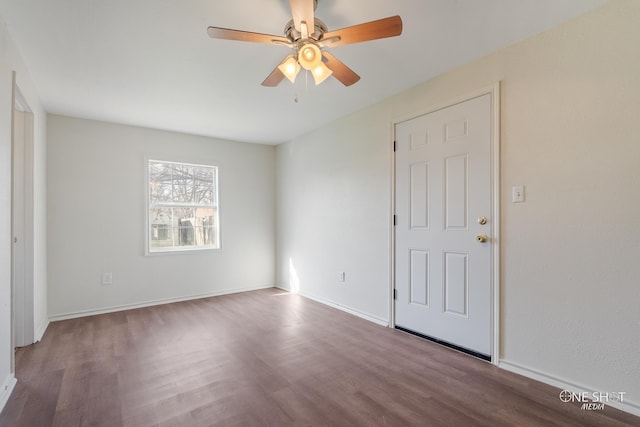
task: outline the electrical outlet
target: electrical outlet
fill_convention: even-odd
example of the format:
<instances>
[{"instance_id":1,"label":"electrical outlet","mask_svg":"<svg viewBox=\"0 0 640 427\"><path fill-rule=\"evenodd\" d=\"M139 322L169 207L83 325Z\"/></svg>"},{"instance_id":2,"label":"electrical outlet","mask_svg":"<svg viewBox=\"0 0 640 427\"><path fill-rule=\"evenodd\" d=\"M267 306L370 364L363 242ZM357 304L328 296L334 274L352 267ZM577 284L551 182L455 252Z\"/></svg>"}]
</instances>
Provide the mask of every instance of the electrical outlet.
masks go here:
<instances>
[{"instance_id":1,"label":"electrical outlet","mask_svg":"<svg viewBox=\"0 0 640 427\"><path fill-rule=\"evenodd\" d=\"M102 285L111 285L113 282L112 272L103 272L102 275Z\"/></svg>"},{"instance_id":2,"label":"electrical outlet","mask_svg":"<svg viewBox=\"0 0 640 427\"><path fill-rule=\"evenodd\" d=\"M345 272L339 272L338 275L338 279L340 283L344 283L346 279L346 277Z\"/></svg>"}]
</instances>

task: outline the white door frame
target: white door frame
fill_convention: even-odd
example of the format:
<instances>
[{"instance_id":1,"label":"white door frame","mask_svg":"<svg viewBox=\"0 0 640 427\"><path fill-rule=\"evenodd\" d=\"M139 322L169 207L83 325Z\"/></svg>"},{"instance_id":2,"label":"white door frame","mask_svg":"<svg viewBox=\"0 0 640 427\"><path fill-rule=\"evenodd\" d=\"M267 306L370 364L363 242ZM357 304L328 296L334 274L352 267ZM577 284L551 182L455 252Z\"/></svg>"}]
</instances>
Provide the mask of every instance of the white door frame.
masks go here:
<instances>
[{"instance_id":1,"label":"white door frame","mask_svg":"<svg viewBox=\"0 0 640 427\"><path fill-rule=\"evenodd\" d=\"M34 183L34 125L33 114L19 88L16 81L16 74L14 70L13 75L12 108L12 124L11 135L12 139L11 172L11 237L12 241L11 262L11 315L12 349L18 346L33 344L35 335L34 320ZM23 173L23 226L21 230L16 229L14 198L14 184L16 177L16 173ZM16 258L14 254L14 241L16 237L22 240L24 251L22 259L24 266L24 280L22 284L15 284L14 275ZM16 110L25 113L24 122L23 137L19 142L17 138L15 114ZM16 293L15 286L22 286L21 292L24 298L24 304L17 308L15 299ZM16 315L19 311L22 322L20 329L23 335L20 339L16 339ZM16 144L22 144L23 159L15 159L14 155ZM14 354L12 350L12 371L14 371ZM16 161L22 162L16 166Z\"/></svg>"},{"instance_id":2,"label":"white door frame","mask_svg":"<svg viewBox=\"0 0 640 427\"><path fill-rule=\"evenodd\" d=\"M491 169L492 217L491 225L492 265L491 281L492 303L491 311L492 315L491 338L492 342L491 364L498 365L501 356L500 351L500 219L500 82L496 82L494 85L465 95L445 103L406 115L394 118L391 124L391 181L391 216L392 220L390 228L391 240L391 252L389 304L389 324L390 328L395 328L395 308L394 291L396 287L395 280L395 252L396 248L395 227L393 221L396 210L396 174L395 165L396 161L394 148L396 139L395 128L397 124L409 120L473 99L486 94L491 94L491 112L492 116L491 137Z\"/></svg>"}]
</instances>

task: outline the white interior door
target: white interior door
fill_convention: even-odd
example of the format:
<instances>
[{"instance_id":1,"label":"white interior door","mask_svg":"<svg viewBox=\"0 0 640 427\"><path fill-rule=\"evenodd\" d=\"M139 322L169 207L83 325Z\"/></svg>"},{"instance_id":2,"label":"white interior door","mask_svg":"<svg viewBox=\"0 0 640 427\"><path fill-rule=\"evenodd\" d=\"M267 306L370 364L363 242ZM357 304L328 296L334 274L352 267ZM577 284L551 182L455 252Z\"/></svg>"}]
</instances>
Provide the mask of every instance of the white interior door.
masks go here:
<instances>
[{"instance_id":1,"label":"white interior door","mask_svg":"<svg viewBox=\"0 0 640 427\"><path fill-rule=\"evenodd\" d=\"M491 152L491 94L487 94L398 124L395 128L396 138L396 200L395 325L486 355L491 355L492 266L491 231L492 209Z\"/></svg>"}]
</instances>

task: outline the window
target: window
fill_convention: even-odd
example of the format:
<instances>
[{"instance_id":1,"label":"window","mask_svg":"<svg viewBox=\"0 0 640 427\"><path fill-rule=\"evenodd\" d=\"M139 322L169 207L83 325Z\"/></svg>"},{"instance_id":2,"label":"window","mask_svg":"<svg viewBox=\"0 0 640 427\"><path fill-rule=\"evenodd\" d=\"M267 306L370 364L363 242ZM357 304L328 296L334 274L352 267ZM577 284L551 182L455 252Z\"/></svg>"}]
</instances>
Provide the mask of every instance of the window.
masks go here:
<instances>
[{"instance_id":1,"label":"window","mask_svg":"<svg viewBox=\"0 0 640 427\"><path fill-rule=\"evenodd\" d=\"M217 184L217 167L212 166L150 160L148 160L148 249L150 253L175 251L219 248L219 230Z\"/></svg>"}]
</instances>

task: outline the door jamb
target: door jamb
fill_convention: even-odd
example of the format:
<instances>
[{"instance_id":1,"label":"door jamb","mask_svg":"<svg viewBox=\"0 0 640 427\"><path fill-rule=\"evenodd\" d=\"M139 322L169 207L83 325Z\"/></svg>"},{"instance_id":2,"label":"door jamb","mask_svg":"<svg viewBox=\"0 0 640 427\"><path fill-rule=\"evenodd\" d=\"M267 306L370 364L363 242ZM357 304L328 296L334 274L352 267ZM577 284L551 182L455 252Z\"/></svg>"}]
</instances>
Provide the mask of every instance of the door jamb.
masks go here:
<instances>
[{"instance_id":1,"label":"door jamb","mask_svg":"<svg viewBox=\"0 0 640 427\"><path fill-rule=\"evenodd\" d=\"M492 207L491 236L492 254L491 291L492 295L491 308L492 323L491 328L491 363L497 366L501 357L500 348L501 327L500 318L500 221L500 102L500 80L491 86L475 91L441 104L405 115L394 118L391 123L391 204L390 239L391 243L390 258L389 317L389 327L395 328L395 302L394 298L395 282L395 265L396 237L394 219L396 212L396 157L394 148L396 139L395 130L397 124L488 94L491 94L491 177Z\"/></svg>"},{"instance_id":2,"label":"door jamb","mask_svg":"<svg viewBox=\"0 0 640 427\"><path fill-rule=\"evenodd\" d=\"M14 351L16 343L14 318L16 309L14 298L15 294L14 285L14 257L13 240L15 236L14 201L13 193L15 168L14 150L16 133L15 126L15 111L19 110L25 113L25 125L22 166L24 175L23 185L24 209L24 227L23 231L24 249L24 296L25 300L24 315L24 328L25 340L26 344L35 342L34 311L34 248L33 243L34 221L33 191L34 181L34 172L33 168L34 156L34 124L33 113L22 93L17 82L17 73L13 70L12 77L11 124L11 237L12 244L11 253L10 319L11 335L11 372L15 372L15 356Z\"/></svg>"}]
</instances>

